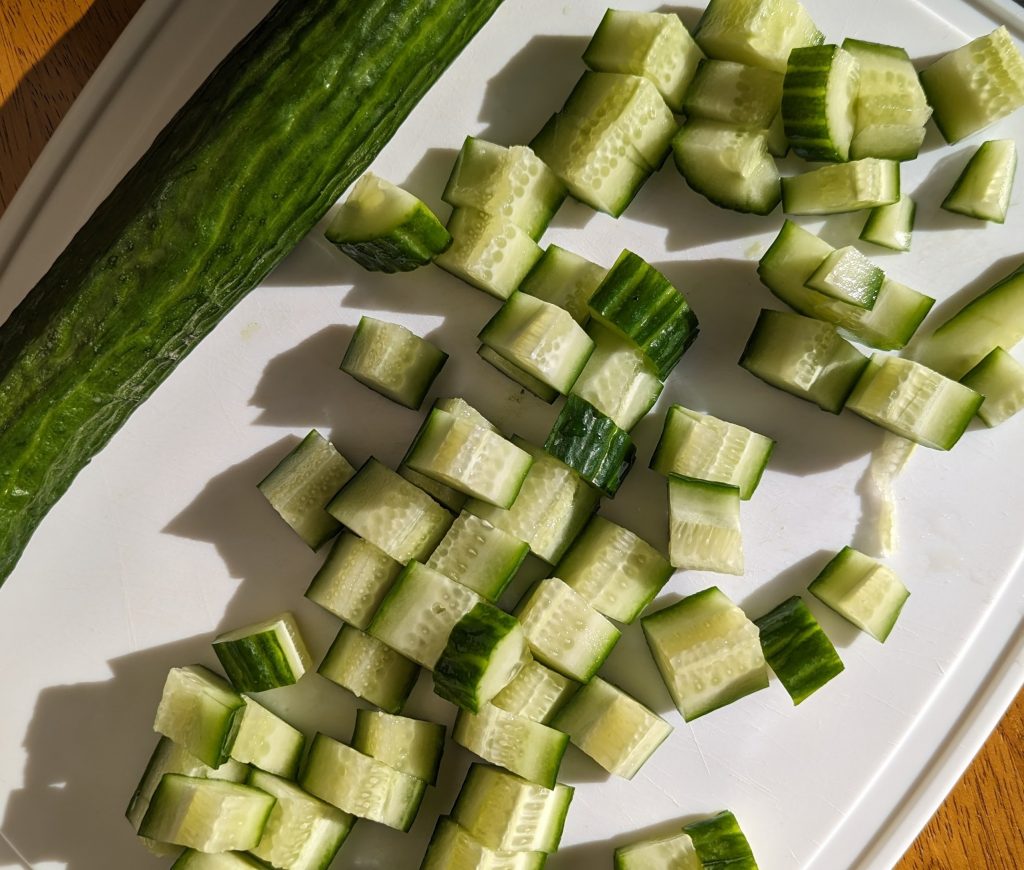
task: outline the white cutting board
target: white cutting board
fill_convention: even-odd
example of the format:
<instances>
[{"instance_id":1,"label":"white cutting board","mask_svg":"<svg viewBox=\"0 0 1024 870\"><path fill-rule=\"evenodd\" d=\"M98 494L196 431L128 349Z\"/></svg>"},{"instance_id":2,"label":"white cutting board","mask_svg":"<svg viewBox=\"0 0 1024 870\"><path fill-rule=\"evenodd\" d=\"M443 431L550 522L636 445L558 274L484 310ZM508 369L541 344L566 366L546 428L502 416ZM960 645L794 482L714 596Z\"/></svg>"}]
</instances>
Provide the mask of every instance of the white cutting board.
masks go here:
<instances>
[{"instance_id":1,"label":"white cutting board","mask_svg":"<svg viewBox=\"0 0 1024 870\"><path fill-rule=\"evenodd\" d=\"M396 464L420 419L368 391L336 370L353 325L366 312L399 320L433 339L453 355L433 394L463 394L506 429L541 442L555 411L525 395L475 357L475 334L497 303L435 268L395 277L365 274L313 234L178 369L82 474L40 528L0 595L0 657L5 673L0 735L0 829L13 851L0 844L0 864L81 870L160 866L138 847L121 815L155 740L150 725L167 667L215 660L208 643L214 633L290 608L298 615L316 657L323 654L339 624L301 596L318 562L262 501L253 486L300 435L317 426L357 465L371 453ZM613 779L571 748L562 777L579 787L554 870L610 867L612 848L632 837L669 832L677 820L729 808L737 814L764 870L888 868L919 830L1022 682L1021 642L1024 420L991 431L974 426L951 455L920 449L897 487L903 545L891 562L913 592L903 617L884 647L810 600L847 664L847 672L797 709L776 681L768 689L687 726L673 710L636 625L628 630L604 672L668 718L677 729L632 783ZM664 484L646 467L668 404L678 401L776 436L779 446L757 496L743 507L747 576L678 575L664 592L668 600L716 583L755 617L804 588L833 551L866 538L859 481L882 433L853 415L834 417L763 385L734 364L760 307L778 305L755 278L754 263L782 224L779 212L766 219L720 211L690 192L669 162L618 222L570 202L545 237L608 265L627 246L659 266L689 297L702 322L701 338L672 376L657 409L635 430L640 459L620 495L601 510L665 546ZM5 317L184 99L271 4L266 0L149 0L69 114L0 224L0 317ZM509 0L410 117L372 167L437 207L455 150L468 132L506 143L527 141L564 99L583 67L578 57L605 8L595 0ZM912 253L873 256L897 279L938 297L940 318L1024 258L1020 180L1006 226L975 224L937 209L970 149L987 137L1024 137L1024 112L951 149L930 129L923 157L904 167L904 185L920 202ZM849 36L903 44L916 59L936 55L1004 23L1022 36L1021 12L1008 4L902 0L806 1L830 41ZM367 823L357 826L335 867L415 869L437 814L448 810L470 756L450 745L439 789L431 789L414 829L407 836ZM308 727L348 740L355 706L350 696L313 675L294 689L271 693L268 703ZM418 688L409 712L451 719L452 708L432 698L427 679ZM830 241L854 241L860 219L841 216L824 224Z\"/></svg>"}]
</instances>

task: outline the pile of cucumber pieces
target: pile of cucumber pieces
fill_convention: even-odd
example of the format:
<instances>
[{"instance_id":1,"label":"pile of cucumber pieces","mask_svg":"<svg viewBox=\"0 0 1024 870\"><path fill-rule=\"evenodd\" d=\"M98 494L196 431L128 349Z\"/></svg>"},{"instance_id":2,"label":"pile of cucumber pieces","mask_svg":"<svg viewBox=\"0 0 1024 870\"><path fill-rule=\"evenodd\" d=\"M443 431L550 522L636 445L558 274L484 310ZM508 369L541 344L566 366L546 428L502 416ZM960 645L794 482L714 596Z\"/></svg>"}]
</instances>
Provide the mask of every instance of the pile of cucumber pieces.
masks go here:
<instances>
[{"instance_id":1,"label":"pile of cucumber pieces","mask_svg":"<svg viewBox=\"0 0 1024 870\"><path fill-rule=\"evenodd\" d=\"M799 595L752 620L715 585L642 617L676 569L743 574L740 503L753 496L776 443L770 437L680 405L670 406L651 467L668 479L669 554L597 513L601 498L614 496L637 456L630 432L655 404L672 370L699 334L698 319L681 291L636 253L626 250L607 268L563 248L537 244L567 195L617 217L670 152L689 186L719 206L744 212L810 215L867 210L862 241L909 250L916 204L900 187L899 162L916 158L930 117L953 143L1024 106L1024 60L1003 27L939 59L919 75L903 49L851 39L831 46L797 0L711 0L692 37L676 15L608 10L583 57L590 69L528 147L466 138L442 197L454 209L446 227L418 198L371 174L360 179L327 228L327 238L366 269L399 273L435 263L503 303L479 333L479 356L545 403L566 398L542 447L505 434L461 397L436 400L397 470L372 457L358 470L314 430L258 485L273 508L313 551L333 542L305 595L343 623L317 672L379 710L359 709L349 744L319 733L310 740L251 696L296 683L313 665L295 618L288 613L220 635L212 643L228 679L198 665L171 669L154 722L160 740L128 809L128 820L153 851L178 856L175 868L326 868L359 818L407 832L441 763L446 727L400 715L422 669L431 672L435 693L458 707L451 738L486 762L472 764L450 815L439 818L421 869L539 868L557 848L574 790L556 779L569 742L610 773L631 779L673 730L668 722L598 673L626 625L640 620L651 654L679 711L688 722L767 686L770 667L797 705L844 670L835 648ZM935 300L894 281L852 245L837 249L789 219L756 268L760 280L793 311L762 310L739 364L758 378L835 414L846 408L911 442L948 451L975 415L996 426L1024 407L1024 367L1008 352L1024 335L1024 265L902 354L863 354L853 342L884 352L906 350ZM400 325L364 316L340 367L369 388L410 409L419 409L449 355ZM891 633L909 592L891 568L846 546L820 572L807 591L879 642ZM621 846L614 855L618 870L757 865L735 818L727 811L663 837ZM974 154L942 207L973 218L1003 222L1017 160L1014 142L994 139ZM530 553L552 568L513 605L504 593ZM789 152L827 165L782 179L774 160Z\"/></svg>"}]
</instances>

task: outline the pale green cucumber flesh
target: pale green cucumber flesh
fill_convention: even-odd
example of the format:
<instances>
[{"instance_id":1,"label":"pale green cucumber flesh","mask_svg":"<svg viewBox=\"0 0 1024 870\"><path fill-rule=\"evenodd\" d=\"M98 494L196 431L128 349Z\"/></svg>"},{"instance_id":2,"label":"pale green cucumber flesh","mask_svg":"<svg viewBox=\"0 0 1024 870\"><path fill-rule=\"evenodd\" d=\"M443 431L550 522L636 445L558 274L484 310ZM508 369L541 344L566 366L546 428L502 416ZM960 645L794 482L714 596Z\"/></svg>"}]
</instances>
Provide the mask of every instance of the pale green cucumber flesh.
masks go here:
<instances>
[{"instance_id":1,"label":"pale green cucumber flesh","mask_svg":"<svg viewBox=\"0 0 1024 870\"><path fill-rule=\"evenodd\" d=\"M685 477L670 473L668 477L669 511L669 560L674 567L686 570L699 570L741 575L745 571L740 520L740 489L733 485Z\"/></svg>"},{"instance_id":2,"label":"pale green cucumber flesh","mask_svg":"<svg viewBox=\"0 0 1024 870\"><path fill-rule=\"evenodd\" d=\"M998 346L965 375L959 382L985 397L978 411L978 415L987 426L994 427L1011 418L1024 408L1024 365Z\"/></svg>"},{"instance_id":3,"label":"pale green cucumber flesh","mask_svg":"<svg viewBox=\"0 0 1024 870\"><path fill-rule=\"evenodd\" d=\"M346 624L341 630L332 644L318 669L319 674L355 695L392 714L400 713L417 680L420 668L414 663L372 636Z\"/></svg>"},{"instance_id":4,"label":"pale green cucumber flesh","mask_svg":"<svg viewBox=\"0 0 1024 870\"><path fill-rule=\"evenodd\" d=\"M353 748L402 772L435 785L443 753L446 730L444 726L437 723L374 711L359 709L356 713L356 720L352 742Z\"/></svg>"}]
</instances>

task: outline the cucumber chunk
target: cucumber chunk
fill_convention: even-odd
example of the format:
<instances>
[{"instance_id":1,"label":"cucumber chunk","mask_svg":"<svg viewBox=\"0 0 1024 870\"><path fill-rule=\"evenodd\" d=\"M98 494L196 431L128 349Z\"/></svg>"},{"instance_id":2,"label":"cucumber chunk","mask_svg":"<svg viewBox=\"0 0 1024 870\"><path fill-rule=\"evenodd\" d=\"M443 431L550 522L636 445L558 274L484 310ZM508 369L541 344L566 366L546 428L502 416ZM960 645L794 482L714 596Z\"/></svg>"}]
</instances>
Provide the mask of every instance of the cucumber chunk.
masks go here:
<instances>
[{"instance_id":1,"label":"cucumber chunk","mask_svg":"<svg viewBox=\"0 0 1024 870\"><path fill-rule=\"evenodd\" d=\"M355 695L392 714L400 713L417 680L419 669L417 665L371 635L348 625L341 628L318 669L320 675Z\"/></svg>"},{"instance_id":2,"label":"cucumber chunk","mask_svg":"<svg viewBox=\"0 0 1024 870\"><path fill-rule=\"evenodd\" d=\"M361 630L365 630L388 590L402 569L400 564L374 545L347 531L343 531L336 539L325 561L315 575L305 594L307 598L346 622Z\"/></svg>"},{"instance_id":3,"label":"cucumber chunk","mask_svg":"<svg viewBox=\"0 0 1024 870\"><path fill-rule=\"evenodd\" d=\"M807 280L807 287L860 308L869 309L873 308L885 277L883 271L872 263L853 246L846 246L829 253L819 267Z\"/></svg>"},{"instance_id":4,"label":"cucumber chunk","mask_svg":"<svg viewBox=\"0 0 1024 870\"><path fill-rule=\"evenodd\" d=\"M902 251L910 251L912 234L916 213L916 203L908 194L902 194L896 203L878 206L870 210L868 217L860 234L859 239L893 250Z\"/></svg>"},{"instance_id":5,"label":"cucumber chunk","mask_svg":"<svg viewBox=\"0 0 1024 870\"><path fill-rule=\"evenodd\" d=\"M231 749L231 757L241 764L248 764L268 773L291 780L296 777L305 745L305 738L303 733L246 695L244 699L245 704L237 734Z\"/></svg>"},{"instance_id":6,"label":"cucumber chunk","mask_svg":"<svg viewBox=\"0 0 1024 870\"><path fill-rule=\"evenodd\" d=\"M238 729L244 707L244 700L226 680L201 665L171 668L166 678L153 727L155 731L177 743L209 767L216 768L228 760L231 747Z\"/></svg>"},{"instance_id":7,"label":"cucumber chunk","mask_svg":"<svg viewBox=\"0 0 1024 870\"><path fill-rule=\"evenodd\" d=\"M841 338L832 324L795 314L763 309L738 363L752 374L769 384L800 398L814 403L823 410L836 414L840 412L868 364L868 359L850 343Z\"/></svg>"},{"instance_id":8,"label":"cucumber chunk","mask_svg":"<svg viewBox=\"0 0 1024 870\"><path fill-rule=\"evenodd\" d=\"M1024 104L1024 58L1004 25L947 54L920 72L920 81L934 111L935 122L947 142L954 143L1009 115Z\"/></svg>"},{"instance_id":9,"label":"cucumber chunk","mask_svg":"<svg viewBox=\"0 0 1024 870\"><path fill-rule=\"evenodd\" d=\"M786 136L796 154L809 160L839 162L849 159L856 119L856 98L859 78L857 59L837 45L816 45L795 48L789 56L784 79L781 110Z\"/></svg>"},{"instance_id":10,"label":"cucumber chunk","mask_svg":"<svg viewBox=\"0 0 1024 870\"><path fill-rule=\"evenodd\" d=\"M578 688L578 684L571 680L531 659L520 670L508 685L497 694L492 701L493 705L514 715L547 725Z\"/></svg>"},{"instance_id":11,"label":"cucumber chunk","mask_svg":"<svg viewBox=\"0 0 1024 870\"><path fill-rule=\"evenodd\" d=\"M1008 420L1024 408L1024 365L998 346L984 358L959 381L985 398L977 413L987 426L994 427Z\"/></svg>"},{"instance_id":12,"label":"cucumber chunk","mask_svg":"<svg viewBox=\"0 0 1024 870\"><path fill-rule=\"evenodd\" d=\"M942 204L942 208L948 211L991 222L1004 223L1009 206L1017 163L1016 144L1012 139L985 141L973 155Z\"/></svg>"},{"instance_id":13,"label":"cucumber chunk","mask_svg":"<svg viewBox=\"0 0 1024 870\"><path fill-rule=\"evenodd\" d=\"M872 208L897 202L900 197L900 164L896 161L871 158L862 159L820 168L782 179L782 200L784 213L793 214L818 215L840 213Z\"/></svg>"},{"instance_id":14,"label":"cucumber chunk","mask_svg":"<svg viewBox=\"0 0 1024 870\"><path fill-rule=\"evenodd\" d=\"M646 77L655 85L667 105L675 112L682 111L684 97L703 54L677 15L668 13L628 11L608 9L583 55L584 62L594 71L631 74Z\"/></svg>"},{"instance_id":15,"label":"cucumber chunk","mask_svg":"<svg viewBox=\"0 0 1024 870\"><path fill-rule=\"evenodd\" d=\"M469 135L464 142L442 196L445 202L456 208L469 207L507 220L520 227L534 240L539 239L565 198L567 190L551 169L526 146L518 145L504 147Z\"/></svg>"},{"instance_id":16,"label":"cucumber chunk","mask_svg":"<svg viewBox=\"0 0 1024 870\"><path fill-rule=\"evenodd\" d=\"M744 573L744 563L740 525L740 489L732 485L668 474L669 511L669 558L672 566L686 570L701 570L738 575Z\"/></svg>"},{"instance_id":17,"label":"cucumber chunk","mask_svg":"<svg viewBox=\"0 0 1024 870\"><path fill-rule=\"evenodd\" d=\"M233 685L239 692L259 692L296 683L312 665L309 654L294 617L291 613L286 612L268 620L220 634L213 641L213 649Z\"/></svg>"},{"instance_id":18,"label":"cucumber chunk","mask_svg":"<svg viewBox=\"0 0 1024 870\"><path fill-rule=\"evenodd\" d=\"M299 782L302 789L345 812L357 817L371 820L402 831L408 831L416 818L426 787L426 782L396 769L319 732L314 736Z\"/></svg>"},{"instance_id":19,"label":"cucumber chunk","mask_svg":"<svg viewBox=\"0 0 1024 870\"><path fill-rule=\"evenodd\" d=\"M448 358L448 354L399 324L362 316L339 368L361 383L383 396L413 410L418 410L426 394Z\"/></svg>"},{"instance_id":20,"label":"cucumber chunk","mask_svg":"<svg viewBox=\"0 0 1024 870\"><path fill-rule=\"evenodd\" d=\"M451 814L452 818L476 839L492 850L514 852L533 852L554 853L560 842L566 817L574 792L572 787L561 784L548 788L493 766L474 763L469 769Z\"/></svg>"},{"instance_id":21,"label":"cucumber chunk","mask_svg":"<svg viewBox=\"0 0 1024 870\"><path fill-rule=\"evenodd\" d=\"M631 779L674 729L666 721L617 687L596 676L572 697L555 717L552 726L568 734L571 742L606 770L625 779Z\"/></svg>"},{"instance_id":22,"label":"cucumber chunk","mask_svg":"<svg viewBox=\"0 0 1024 870\"><path fill-rule=\"evenodd\" d=\"M750 499L759 483L775 446L774 440L739 425L688 409L676 403L670 407L665 419L663 430L650 464L651 468L664 475L671 474L737 486L742 500Z\"/></svg>"},{"instance_id":23,"label":"cucumber chunk","mask_svg":"<svg viewBox=\"0 0 1024 870\"><path fill-rule=\"evenodd\" d=\"M314 429L258 484L258 488L274 509L311 549L316 550L337 533L341 525L325 509L328 502L355 475L355 470L333 445Z\"/></svg>"},{"instance_id":24,"label":"cucumber chunk","mask_svg":"<svg viewBox=\"0 0 1024 870\"><path fill-rule=\"evenodd\" d=\"M446 729L443 725L427 721L362 709L356 710L356 719L352 742L353 748L402 772L422 780L435 786L443 752Z\"/></svg>"},{"instance_id":25,"label":"cucumber chunk","mask_svg":"<svg viewBox=\"0 0 1024 870\"><path fill-rule=\"evenodd\" d=\"M327 506L328 512L349 529L404 565L410 561L426 558L445 534L453 521L453 516L425 493L371 456Z\"/></svg>"},{"instance_id":26,"label":"cucumber chunk","mask_svg":"<svg viewBox=\"0 0 1024 870\"><path fill-rule=\"evenodd\" d=\"M492 348L482 344L477 350L478 355L497 370L546 403L551 404L559 397L560 393L556 390L508 360Z\"/></svg>"},{"instance_id":27,"label":"cucumber chunk","mask_svg":"<svg viewBox=\"0 0 1024 870\"><path fill-rule=\"evenodd\" d=\"M557 577L540 581L527 591L515 609L515 613L521 624L534 657L543 664L578 682L587 682L594 676L618 641L621 633L610 621L591 606L584 597Z\"/></svg>"},{"instance_id":28,"label":"cucumber chunk","mask_svg":"<svg viewBox=\"0 0 1024 870\"><path fill-rule=\"evenodd\" d=\"M262 836L269 816L276 802L274 797L259 789L238 783L166 773L160 780L139 829L139 835L158 842L183 846L203 852L247 851L257 846Z\"/></svg>"},{"instance_id":29,"label":"cucumber chunk","mask_svg":"<svg viewBox=\"0 0 1024 870\"><path fill-rule=\"evenodd\" d=\"M850 547L844 547L825 567L807 589L837 613L880 642L884 642L891 632L910 594L907 589L893 571L872 558Z\"/></svg>"},{"instance_id":30,"label":"cucumber chunk","mask_svg":"<svg viewBox=\"0 0 1024 870\"><path fill-rule=\"evenodd\" d=\"M727 867L731 870L758 870L755 860L748 842L733 814L728 811L723 811L710 818L686 825L683 830L690 838L703 870L716 870L721 867Z\"/></svg>"},{"instance_id":31,"label":"cucumber chunk","mask_svg":"<svg viewBox=\"0 0 1024 870\"><path fill-rule=\"evenodd\" d=\"M934 449L949 450L956 444L984 400L981 394L916 362L898 357L875 354L861 376L846 402L848 409L899 436Z\"/></svg>"},{"instance_id":32,"label":"cucumber chunk","mask_svg":"<svg viewBox=\"0 0 1024 870\"><path fill-rule=\"evenodd\" d=\"M768 685L767 667L760 644L758 629L735 604L716 587L711 587L643 618L641 622L651 652L677 707L686 721L691 721Z\"/></svg>"},{"instance_id":33,"label":"cucumber chunk","mask_svg":"<svg viewBox=\"0 0 1024 870\"><path fill-rule=\"evenodd\" d=\"M844 666L834 646L800 597L794 596L755 621L760 633L760 642L767 662L793 700L796 706L844 670Z\"/></svg>"},{"instance_id":34,"label":"cucumber chunk","mask_svg":"<svg viewBox=\"0 0 1024 870\"><path fill-rule=\"evenodd\" d=\"M419 870L543 870L547 856L544 852L499 852L489 849L473 837L457 823L442 815L436 825L425 855Z\"/></svg>"},{"instance_id":35,"label":"cucumber chunk","mask_svg":"<svg viewBox=\"0 0 1024 870\"><path fill-rule=\"evenodd\" d=\"M608 496L614 496L635 460L635 445L627 432L616 425L614 421L576 394L570 393L545 442L544 450L577 472L581 478Z\"/></svg>"},{"instance_id":36,"label":"cucumber chunk","mask_svg":"<svg viewBox=\"0 0 1024 870\"><path fill-rule=\"evenodd\" d=\"M753 130L767 130L780 111L783 86L783 75L773 70L724 60L703 60L700 65L692 83L686 94L684 109L688 118L703 118Z\"/></svg>"},{"instance_id":37,"label":"cucumber chunk","mask_svg":"<svg viewBox=\"0 0 1024 870\"><path fill-rule=\"evenodd\" d=\"M434 693L463 709L476 713L510 682L529 658L523 629L515 618L486 602L480 602L456 623L434 668Z\"/></svg>"},{"instance_id":38,"label":"cucumber chunk","mask_svg":"<svg viewBox=\"0 0 1024 870\"><path fill-rule=\"evenodd\" d=\"M357 182L345 202L338 210L325 231L326 238L366 270L390 273L411 271L430 262L451 244L451 236L433 212L418 198L372 173L366 173Z\"/></svg>"},{"instance_id":39,"label":"cucumber chunk","mask_svg":"<svg viewBox=\"0 0 1024 870\"><path fill-rule=\"evenodd\" d=\"M452 736L454 741L482 758L532 782L551 790L555 787L557 774L568 742L568 735L540 723L516 716L490 704L484 704L476 714L461 709L456 718ZM460 820L456 810L456 820Z\"/></svg>"},{"instance_id":40,"label":"cucumber chunk","mask_svg":"<svg viewBox=\"0 0 1024 870\"><path fill-rule=\"evenodd\" d=\"M698 24L694 35L699 45L709 57L734 61L784 72L791 51L802 46L817 45L823 41L823 36L798 0L710 0Z\"/></svg>"},{"instance_id":41,"label":"cucumber chunk","mask_svg":"<svg viewBox=\"0 0 1024 870\"><path fill-rule=\"evenodd\" d=\"M607 269L557 245L551 244L519 286L519 291L546 301L566 310L578 324L585 326L590 317L588 302L607 273Z\"/></svg>"},{"instance_id":42,"label":"cucumber chunk","mask_svg":"<svg viewBox=\"0 0 1024 870\"><path fill-rule=\"evenodd\" d=\"M243 853L234 852L208 853L199 852L191 849L185 849L171 867L171 870L254 870L262 870L267 865Z\"/></svg>"},{"instance_id":43,"label":"cucumber chunk","mask_svg":"<svg viewBox=\"0 0 1024 870\"><path fill-rule=\"evenodd\" d=\"M687 833L680 833L666 837L644 840L616 848L614 855L614 870L702 870L702 865L696 854L692 841Z\"/></svg>"},{"instance_id":44,"label":"cucumber chunk","mask_svg":"<svg viewBox=\"0 0 1024 870\"><path fill-rule=\"evenodd\" d=\"M330 865L350 832L355 820L353 816L307 793L288 780L254 769L249 775L248 784L274 797L276 802L268 818L262 837L250 853L273 867L291 870L322 870Z\"/></svg>"},{"instance_id":45,"label":"cucumber chunk","mask_svg":"<svg viewBox=\"0 0 1024 870\"><path fill-rule=\"evenodd\" d=\"M471 589L491 602L496 602L516 573L529 551L528 544L483 519L463 510L425 564L429 567Z\"/></svg>"},{"instance_id":46,"label":"cucumber chunk","mask_svg":"<svg viewBox=\"0 0 1024 870\"><path fill-rule=\"evenodd\" d=\"M593 608L605 616L627 623L633 622L659 592L674 572L666 558L651 545L631 531L600 516L594 516L557 565L554 574L588 601Z\"/></svg>"}]
</instances>

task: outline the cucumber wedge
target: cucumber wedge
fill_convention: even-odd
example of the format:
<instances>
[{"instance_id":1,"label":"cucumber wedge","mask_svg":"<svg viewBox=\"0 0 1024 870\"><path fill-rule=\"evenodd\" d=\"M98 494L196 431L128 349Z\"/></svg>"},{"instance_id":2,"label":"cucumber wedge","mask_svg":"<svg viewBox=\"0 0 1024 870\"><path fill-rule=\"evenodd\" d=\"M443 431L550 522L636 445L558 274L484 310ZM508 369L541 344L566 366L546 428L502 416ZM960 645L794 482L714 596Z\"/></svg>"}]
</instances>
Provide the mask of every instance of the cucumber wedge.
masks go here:
<instances>
[{"instance_id":1,"label":"cucumber wedge","mask_svg":"<svg viewBox=\"0 0 1024 870\"><path fill-rule=\"evenodd\" d=\"M520 285L519 291L546 301L566 310L580 325L585 326L590 317L588 306L589 300L607 273L605 268L557 245L551 244Z\"/></svg>"},{"instance_id":2,"label":"cucumber wedge","mask_svg":"<svg viewBox=\"0 0 1024 870\"><path fill-rule=\"evenodd\" d=\"M669 560L674 567L686 570L700 570L739 575L744 573L744 563L740 525L740 489L732 485L668 474L669 513Z\"/></svg>"},{"instance_id":3,"label":"cucumber wedge","mask_svg":"<svg viewBox=\"0 0 1024 870\"><path fill-rule=\"evenodd\" d=\"M224 679L201 665L193 665L169 670L153 725L155 731L179 744L209 767L216 768L227 761L243 714L244 700Z\"/></svg>"},{"instance_id":4,"label":"cucumber wedge","mask_svg":"<svg viewBox=\"0 0 1024 870\"><path fill-rule=\"evenodd\" d=\"M1024 366L1002 348L997 347L968 372L959 382L985 397L977 413L983 422L990 427L996 426L1011 418L1024 408Z\"/></svg>"},{"instance_id":5,"label":"cucumber wedge","mask_svg":"<svg viewBox=\"0 0 1024 870\"><path fill-rule=\"evenodd\" d=\"M365 630L387 592L402 569L401 564L373 545L348 531L343 531L336 539L325 561L315 575L305 594L307 598L333 614L343 621L361 630Z\"/></svg>"},{"instance_id":6,"label":"cucumber wedge","mask_svg":"<svg viewBox=\"0 0 1024 870\"><path fill-rule=\"evenodd\" d=\"M783 86L781 110L786 136L795 153L809 160L817 161L840 162L848 159L856 121L856 99L859 79L857 59L835 44L795 48L789 56Z\"/></svg>"},{"instance_id":7,"label":"cucumber wedge","mask_svg":"<svg viewBox=\"0 0 1024 870\"><path fill-rule=\"evenodd\" d=\"M296 683L312 665L306 646L293 615L287 612L268 620L218 635L213 641L213 648L233 685L240 692L259 692Z\"/></svg>"},{"instance_id":8,"label":"cucumber wedge","mask_svg":"<svg viewBox=\"0 0 1024 870\"><path fill-rule=\"evenodd\" d=\"M830 297L860 308L873 309L885 277L883 271L872 263L853 246L847 246L833 251L826 257L818 268L807 280L808 287Z\"/></svg>"},{"instance_id":9,"label":"cucumber wedge","mask_svg":"<svg viewBox=\"0 0 1024 870\"><path fill-rule=\"evenodd\" d=\"M305 745L305 736L290 724L247 696L238 731L231 750L231 757L241 764L247 764L278 777L293 780L296 776Z\"/></svg>"},{"instance_id":10,"label":"cucumber wedge","mask_svg":"<svg viewBox=\"0 0 1024 870\"><path fill-rule=\"evenodd\" d=\"M798 0L710 0L698 24L694 35L699 45L709 57L734 61L783 72L792 51L802 46L817 45L823 41L823 36Z\"/></svg>"},{"instance_id":11,"label":"cucumber wedge","mask_svg":"<svg viewBox=\"0 0 1024 870\"><path fill-rule=\"evenodd\" d=\"M497 852L486 847L450 818L443 816L438 819L425 856L419 870L542 870L548 856L542 852Z\"/></svg>"},{"instance_id":12,"label":"cucumber wedge","mask_svg":"<svg viewBox=\"0 0 1024 870\"><path fill-rule=\"evenodd\" d=\"M900 199L900 164L896 161L873 158L864 158L832 166L826 166L782 179L782 195L783 211L789 214L821 215L855 211L895 203Z\"/></svg>"},{"instance_id":13,"label":"cucumber wedge","mask_svg":"<svg viewBox=\"0 0 1024 870\"><path fill-rule=\"evenodd\" d=\"M446 728L436 723L374 711L359 709L356 713L356 720L352 743L353 748L402 772L422 780L433 786L436 782L444 747Z\"/></svg>"},{"instance_id":14,"label":"cucumber wedge","mask_svg":"<svg viewBox=\"0 0 1024 870\"><path fill-rule=\"evenodd\" d=\"M614 421L578 395L570 393L544 444L545 451L577 472L581 478L609 497L613 497L635 461L635 445L627 432L616 425Z\"/></svg>"},{"instance_id":15,"label":"cucumber wedge","mask_svg":"<svg viewBox=\"0 0 1024 870\"><path fill-rule=\"evenodd\" d=\"M400 713L417 680L419 669L417 665L374 637L346 624L342 628L326 654L318 670L320 675L355 695L392 714Z\"/></svg>"},{"instance_id":16,"label":"cucumber wedge","mask_svg":"<svg viewBox=\"0 0 1024 870\"><path fill-rule=\"evenodd\" d=\"M970 217L997 223L1004 223L1009 206L1017 163L1016 144L1012 139L985 141L973 155L942 204L943 209Z\"/></svg>"},{"instance_id":17,"label":"cucumber wedge","mask_svg":"<svg viewBox=\"0 0 1024 870\"><path fill-rule=\"evenodd\" d=\"M514 715L548 725L553 717L578 688L578 684L571 680L531 659L519 671L509 684L493 698L493 705Z\"/></svg>"},{"instance_id":18,"label":"cucumber wedge","mask_svg":"<svg viewBox=\"0 0 1024 870\"><path fill-rule=\"evenodd\" d=\"M916 213L916 203L908 194L902 194L896 203L874 207L870 212L859 237L860 239L892 250L903 251L910 251L912 234Z\"/></svg>"}]
</instances>

